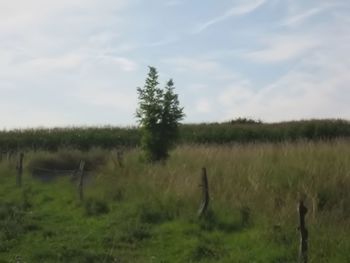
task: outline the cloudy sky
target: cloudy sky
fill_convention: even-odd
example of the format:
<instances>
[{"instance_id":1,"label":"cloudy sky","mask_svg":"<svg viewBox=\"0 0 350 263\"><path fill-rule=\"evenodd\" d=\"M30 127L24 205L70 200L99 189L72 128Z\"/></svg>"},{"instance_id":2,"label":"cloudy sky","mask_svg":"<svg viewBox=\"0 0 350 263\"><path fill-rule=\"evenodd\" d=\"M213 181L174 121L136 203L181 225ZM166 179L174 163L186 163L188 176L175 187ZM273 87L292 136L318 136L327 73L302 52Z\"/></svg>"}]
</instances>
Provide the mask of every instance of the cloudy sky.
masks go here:
<instances>
[{"instance_id":1,"label":"cloudy sky","mask_svg":"<svg viewBox=\"0 0 350 263\"><path fill-rule=\"evenodd\" d=\"M0 128L43 126L90 125L134 125L137 100L136 86L143 86L149 64L159 70L162 85L169 78L173 78L186 114L185 122L222 121L240 117L249 117L269 122L295 119L318 118L350 118L350 1L342 0L147 0L0 0Z\"/></svg>"}]
</instances>

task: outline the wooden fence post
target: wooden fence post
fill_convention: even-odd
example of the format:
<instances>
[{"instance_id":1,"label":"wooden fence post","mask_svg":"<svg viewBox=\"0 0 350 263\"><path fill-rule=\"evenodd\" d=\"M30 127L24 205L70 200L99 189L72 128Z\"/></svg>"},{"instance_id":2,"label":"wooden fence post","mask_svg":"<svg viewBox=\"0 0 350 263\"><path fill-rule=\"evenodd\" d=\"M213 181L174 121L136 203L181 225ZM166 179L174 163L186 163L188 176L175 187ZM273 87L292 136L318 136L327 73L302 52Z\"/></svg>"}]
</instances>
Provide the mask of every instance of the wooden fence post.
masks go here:
<instances>
[{"instance_id":1,"label":"wooden fence post","mask_svg":"<svg viewBox=\"0 0 350 263\"><path fill-rule=\"evenodd\" d=\"M202 182L200 186L202 187L202 202L198 211L198 217L200 218L206 213L209 203L209 196L208 181L207 177L206 168L204 167L203 166L202 171L201 180Z\"/></svg>"},{"instance_id":2,"label":"wooden fence post","mask_svg":"<svg viewBox=\"0 0 350 263\"><path fill-rule=\"evenodd\" d=\"M299 203L298 207L299 217L299 224L300 238L299 257L299 262L302 263L307 263L308 259L307 253L308 251L308 231L306 228L305 221L305 217L308 210L307 209L304 204L303 200L300 200Z\"/></svg>"},{"instance_id":3,"label":"wooden fence post","mask_svg":"<svg viewBox=\"0 0 350 263\"><path fill-rule=\"evenodd\" d=\"M18 187L21 187L22 185L22 179L23 169L23 165L24 153L21 153L20 152L18 161L17 166L17 172L16 183Z\"/></svg>"},{"instance_id":4,"label":"wooden fence post","mask_svg":"<svg viewBox=\"0 0 350 263\"><path fill-rule=\"evenodd\" d=\"M79 166L78 174L79 176L78 189L80 202L81 201L84 199L83 187L84 173L84 171L85 161L81 160Z\"/></svg>"},{"instance_id":5,"label":"wooden fence post","mask_svg":"<svg viewBox=\"0 0 350 263\"><path fill-rule=\"evenodd\" d=\"M117 159L119 166L119 167L123 167L123 151L120 149L118 149L117 152Z\"/></svg>"}]
</instances>

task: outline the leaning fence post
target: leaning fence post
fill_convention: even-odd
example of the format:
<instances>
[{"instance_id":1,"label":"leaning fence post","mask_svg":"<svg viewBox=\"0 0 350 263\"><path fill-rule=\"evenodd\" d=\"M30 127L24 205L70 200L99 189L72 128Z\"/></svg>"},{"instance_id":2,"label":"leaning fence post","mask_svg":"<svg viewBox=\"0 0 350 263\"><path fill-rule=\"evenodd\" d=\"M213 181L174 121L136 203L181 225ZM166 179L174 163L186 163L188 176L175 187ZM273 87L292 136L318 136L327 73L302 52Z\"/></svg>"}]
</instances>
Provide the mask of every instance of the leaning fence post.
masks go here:
<instances>
[{"instance_id":1,"label":"leaning fence post","mask_svg":"<svg viewBox=\"0 0 350 263\"><path fill-rule=\"evenodd\" d=\"M23 169L23 165L24 153L20 153L17 165L17 172L16 183L18 187L21 187L22 185L22 179Z\"/></svg>"},{"instance_id":2,"label":"leaning fence post","mask_svg":"<svg viewBox=\"0 0 350 263\"><path fill-rule=\"evenodd\" d=\"M202 217L206 212L209 204L209 196L208 181L207 177L206 168L204 167L203 166L202 171L201 180L202 182L200 186L202 187L202 202L198 211L198 217Z\"/></svg>"},{"instance_id":3,"label":"leaning fence post","mask_svg":"<svg viewBox=\"0 0 350 263\"><path fill-rule=\"evenodd\" d=\"M82 201L84 197L83 192L83 185L84 175L84 171L85 161L81 160L79 166L78 174L79 176L78 188L79 196L80 201Z\"/></svg>"},{"instance_id":4,"label":"leaning fence post","mask_svg":"<svg viewBox=\"0 0 350 263\"><path fill-rule=\"evenodd\" d=\"M299 224L300 238L299 257L299 262L302 263L307 263L308 259L307 255L308 249L308 231L306 228L305 221L305 217L308 210L307 209L304 204L303 200L300 200L299 203L298 207L299 217Z\"/></svg>"}]
</instances>

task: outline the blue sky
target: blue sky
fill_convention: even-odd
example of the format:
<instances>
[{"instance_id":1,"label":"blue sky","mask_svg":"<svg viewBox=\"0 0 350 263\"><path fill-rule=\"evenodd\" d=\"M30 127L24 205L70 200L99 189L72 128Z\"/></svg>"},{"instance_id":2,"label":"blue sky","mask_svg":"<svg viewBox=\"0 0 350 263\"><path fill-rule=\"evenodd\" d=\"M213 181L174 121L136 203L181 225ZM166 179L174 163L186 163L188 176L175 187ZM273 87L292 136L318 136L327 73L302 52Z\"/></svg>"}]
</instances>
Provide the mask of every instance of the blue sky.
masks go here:
<instances>
[{"instance_id":1,"label":"blue sky","mask_svg":"<svg viewBox=\"0 0 350 263\"><path fill-rule=\"evenodd\" d=\"M143 86L149 64L158 68L162 85L168 78L173 78L186 114L185 122L222 121L240 117L248 117L270 122L314 118L350 118L350 2L346 0L225 0L218 1L198 0L40 0L1 0L0 8L0 128L22 128L35 126L120 125L136 125L135 114L137 102L136 86Z\"/></svg>"}]
</instances>

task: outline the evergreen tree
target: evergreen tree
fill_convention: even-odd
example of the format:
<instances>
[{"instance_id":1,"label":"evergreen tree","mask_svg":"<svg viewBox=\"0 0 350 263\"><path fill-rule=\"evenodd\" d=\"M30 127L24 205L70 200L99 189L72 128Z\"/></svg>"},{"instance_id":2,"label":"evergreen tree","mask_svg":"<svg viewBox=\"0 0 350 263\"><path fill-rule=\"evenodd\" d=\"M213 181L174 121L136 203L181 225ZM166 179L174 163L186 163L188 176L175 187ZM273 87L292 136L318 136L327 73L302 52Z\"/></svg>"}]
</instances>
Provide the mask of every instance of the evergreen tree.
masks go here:
<instances>
[{"instance_id":1,"label":"evergreen tree","mask_svg":"<svg viewBox=\"0 0 350 263\"><path fill-rule=\"evenodd\" d=\"M149 72L145 84L143 88L137 88L139 101L136 116L138 119L142 133L142 138L141 145L147 159L151 161L157 161L166 159L168 157L168 153L178 137L178 128L179 122L184 116L183 110L180 106L177 94L174 93L174 84L171 79L168 81L164 90L159 87L157 68L149 67Z\"/></svg>"}]
</instances>

